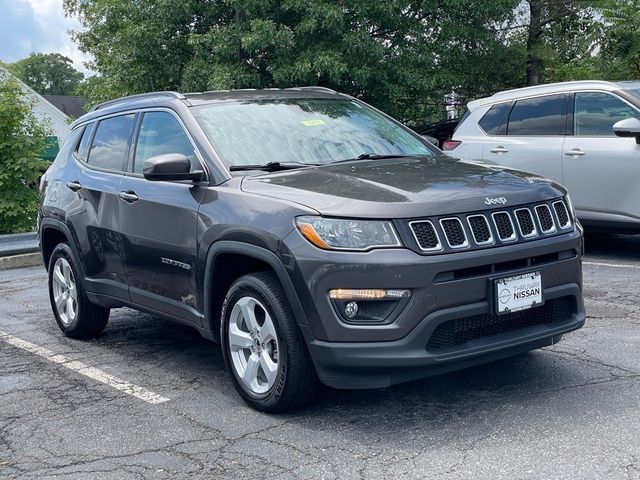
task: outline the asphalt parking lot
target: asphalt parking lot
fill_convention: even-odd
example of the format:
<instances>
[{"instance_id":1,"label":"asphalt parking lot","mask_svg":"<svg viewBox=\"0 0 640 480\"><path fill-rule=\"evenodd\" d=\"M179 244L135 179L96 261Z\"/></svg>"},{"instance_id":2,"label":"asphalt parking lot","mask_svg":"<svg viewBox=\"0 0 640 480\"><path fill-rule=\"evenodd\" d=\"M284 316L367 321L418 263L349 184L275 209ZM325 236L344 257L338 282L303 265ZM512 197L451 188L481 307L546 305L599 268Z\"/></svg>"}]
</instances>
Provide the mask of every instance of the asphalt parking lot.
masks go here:
<instances>
[{"instance_id":1,"label":"asphalt parking lot","mask_svg":"<svg viewBox=\"0 0 640 480\"><path fill-rule=\"evenodd\" d=\"M220 349L184 327L127 309L114 310L104 335L89 343L63 338L52 317L46 291L46 275L42 266L0 272L0 478L164 479L169 478L488 478L640 478L640 259L640 237L602 235L588 237L584 269L588 318L586 326L553 347L468 370L377 391L328 391L313 405L286 415L266 415L249 409L238 398L224 370Z\"/></svg>"}]
</instances>

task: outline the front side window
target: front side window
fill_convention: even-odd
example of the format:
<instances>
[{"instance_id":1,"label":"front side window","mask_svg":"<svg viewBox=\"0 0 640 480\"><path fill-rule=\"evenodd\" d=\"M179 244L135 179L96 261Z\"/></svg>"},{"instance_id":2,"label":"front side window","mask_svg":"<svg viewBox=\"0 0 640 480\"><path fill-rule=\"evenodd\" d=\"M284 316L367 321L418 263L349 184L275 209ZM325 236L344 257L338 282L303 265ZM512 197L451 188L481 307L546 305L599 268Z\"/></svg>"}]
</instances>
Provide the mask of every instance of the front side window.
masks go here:
<instances>
[{"instance_id":1,"label":"front side window","mask_svg":"<svg viewBox=\"0 0 640 480\"><path fill-rule=\"evenodd\" d=\"M145 112L141 125L136 148L134 167L134 173L142 173L144 162L150 158L160 155L169 154L182 154L191 160L191 171L199 169L195 154L194 148L178 120L171 114L167 112Z\"/></svg>"},{"instance_id":2,"label":"front side window","mask_svg":"<svg viewBox=\"0 0 640 480\"><path fill-rule=\"evenodd\" d=\"M613 124L621 120L628 118L640 118L639 112L620 99L609 94L593 92L575 93L574 122L574 135L579 136L614 136Z\"/></svg>"},{"instance_id":3,"label":"front side window","mask_svg":"<svg viewBox=\"0 0 640 480\"><path fill-rule=\"evenodd\" d=\"M363 154L388 155L433 155L432 151L420 140L399 125L369 107L348 99L275 99L216 103L194 107L194 115L226 165L252 165L273 162L287 162L307 164L324 164L357 157Z\"/></svg>"},{"instance_id":4,"label":"front side window","mask_svg":"<svg viewBox=\"0 0 640 480\"><path fill-rule=\"evenodd\" d=\"M104 119L99 122L92 143L88 159L88 164L97 167L110 170L124 171L128 156L130 139L135 119L135 114L129 114Z\"/></svg>"},{"instance_id":5,"label":"front side window","mask_svg":"<svg viewBox=\"0 0 640 480\"><path fill-rule=\"evenodd\" d=\"M568 95L561 95L554 95L518 100L511 111L509 118L507 130L507 135L528 136L559 136L565 134L565 114Z\"/></svg>"}]
</instances>

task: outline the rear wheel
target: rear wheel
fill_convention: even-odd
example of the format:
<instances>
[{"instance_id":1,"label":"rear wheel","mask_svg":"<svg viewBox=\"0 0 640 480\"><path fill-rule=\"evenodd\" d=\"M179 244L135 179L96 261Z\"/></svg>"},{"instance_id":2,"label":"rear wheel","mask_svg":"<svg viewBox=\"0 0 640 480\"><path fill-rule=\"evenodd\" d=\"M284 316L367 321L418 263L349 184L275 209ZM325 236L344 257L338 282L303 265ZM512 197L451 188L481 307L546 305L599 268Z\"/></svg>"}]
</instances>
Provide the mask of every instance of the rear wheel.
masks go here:
<instances>
[{"instance_id":1,"label":"rear wheel","mask_svg":"<svg viewBox=\"0 0 640 480\"><path fill-rule=\"evenodd\" d=\"M65 335L74 338L92 338L100 334L104 329L107 323L109 315L109 309L101 307L90 302L81 284L78 269L74 262L72 252L67 244L63 243L57 245L51 255L49 266L49 295L56 322Z\"/></svg>"},{"instance_id":2,"label":"rear wheel","mask_svg":"<svg viewBox=\"0 0 640 480\"><path fill-rule=\"evenodd\" d=\"M232 375L236 389L245 401L256 409L274 412L296 407L311 400L317 392L319 385L316 373L293 315L277 279L271 272L260 272L243 276L232 285L227 294L222 309L221 336L225 362Z\"/></svg>"}]
</instances>

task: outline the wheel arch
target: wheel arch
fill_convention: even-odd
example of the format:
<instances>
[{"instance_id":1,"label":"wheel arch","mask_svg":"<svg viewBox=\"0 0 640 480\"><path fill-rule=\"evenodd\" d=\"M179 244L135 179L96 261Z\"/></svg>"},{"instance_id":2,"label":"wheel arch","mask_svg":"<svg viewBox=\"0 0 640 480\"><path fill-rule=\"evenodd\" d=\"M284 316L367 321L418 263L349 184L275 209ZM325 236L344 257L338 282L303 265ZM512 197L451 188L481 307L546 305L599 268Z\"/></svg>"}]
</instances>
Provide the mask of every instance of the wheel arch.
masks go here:
<instances>
[{"instance_id":1,"label":"wheel arch","mask_svg":"<svg viewBox=\"0 0 640 480\"><path fill-rule=\"evenodd\" d=\"M44 262L44 266L48 271L48 264L52 253L58 243L67 243L73 255L77 267L80 271L84 281L84 267L77 252L76 246L69 228L63 223L57 220L46 218L42 220L39 231L39 237L40 249Z\"/></svg>"},{"instance_id":2,"label":"wheel arch","mask_svg":"<svg viewBox=\"0 0 640 480\"><path fill-rule=\"evenodd\" d=\"M241 276L252 272L269 270L273 271L280 283L298 324L308 325L307 320L293 284L282 261L271 251L255 245L237 241L224 240L214 243L208 250L205 269L204 288L205 331L211 334L211 339L219 342L220 318L222 303L229 288L234 281ZM231 272L223 271L231 265Z\"/></svg>"}]
</instances>

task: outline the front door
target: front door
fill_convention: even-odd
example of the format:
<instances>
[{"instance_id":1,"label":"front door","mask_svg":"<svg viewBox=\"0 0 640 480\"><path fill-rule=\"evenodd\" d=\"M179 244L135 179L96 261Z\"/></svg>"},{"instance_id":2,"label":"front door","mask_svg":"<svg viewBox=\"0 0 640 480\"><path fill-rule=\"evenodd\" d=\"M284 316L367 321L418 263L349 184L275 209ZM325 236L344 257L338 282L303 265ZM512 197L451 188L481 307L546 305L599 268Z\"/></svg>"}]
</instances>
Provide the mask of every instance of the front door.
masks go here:
<instances>
[{"instance_id":1,"label":"front door","mask_svg":"<svg viewBox=\"0 0 640 480\"><path fill-rule=\"evenodd\" d=\"M169 111L151 111L143 113L134 150L131 172L123 177L118 189L119 201L119 224L124 246L123 257L130 289L131 299L134 303L200 324L201 316L197 310L196 267L197 241L197 210L205 187L186 182L148 181L141 175L144 161L159 154L180 153L192 159L192 169L202 169L196 157L194 148L178 117Z\"/></svg>"},{"instance_id":2,"label":"front door","mask_svg":"<svg viewBox=\"0 0 640 480\"><path fill-rule=\"evenodd\" d=\"M570 194L579 218L589 222L605 221L634 222L640 221L640 189L637 182L640 177L640 147L634 138L622 138L615 136L612 127L617 121L630 117L640 118L640 112L621 98L610 93L602 92L576 92L575 97L573 123L574 135L566 137L563 149L563 169L564 183Z\"/></svg>"}]
</instances>

